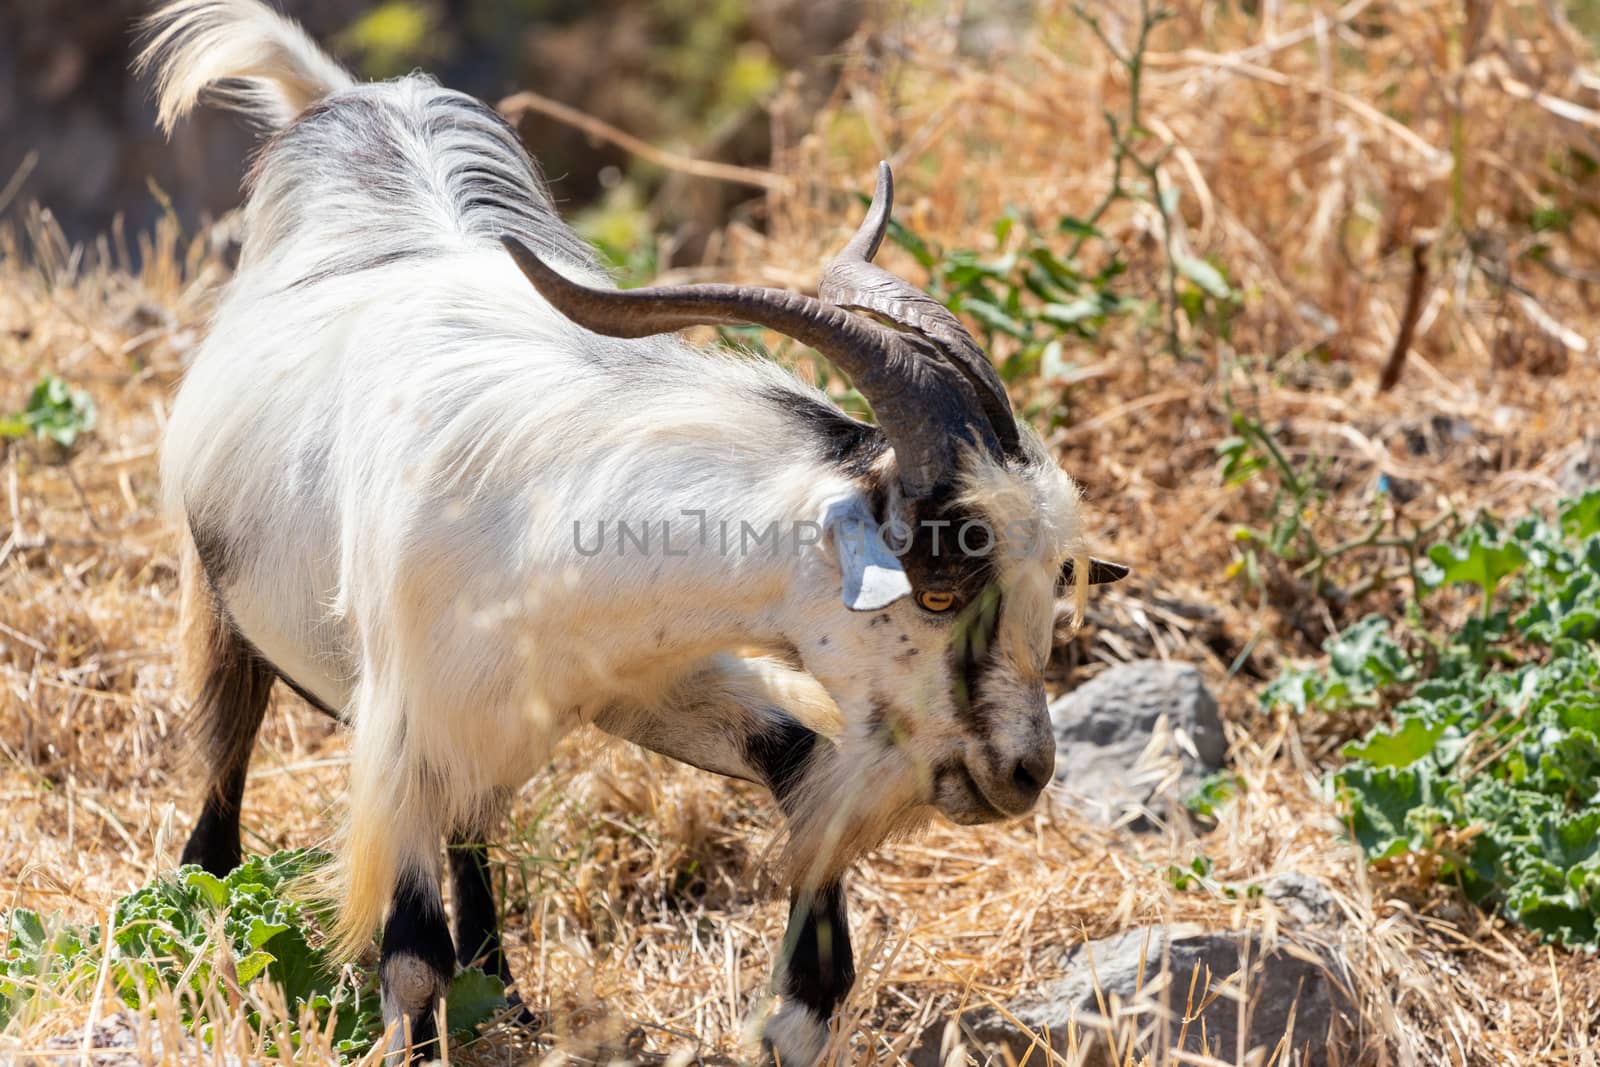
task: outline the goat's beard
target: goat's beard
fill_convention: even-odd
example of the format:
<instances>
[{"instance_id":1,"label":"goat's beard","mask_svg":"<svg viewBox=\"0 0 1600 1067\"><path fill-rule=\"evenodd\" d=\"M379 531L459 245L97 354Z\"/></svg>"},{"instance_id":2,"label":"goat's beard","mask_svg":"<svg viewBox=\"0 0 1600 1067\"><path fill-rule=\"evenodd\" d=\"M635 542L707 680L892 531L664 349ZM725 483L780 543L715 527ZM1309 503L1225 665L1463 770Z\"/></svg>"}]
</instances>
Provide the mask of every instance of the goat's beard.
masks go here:
<instances>
[{"instance_id":1,"label":"goat's beard","mask_svg":"<svg viewBox=\"0 0 1600 1067\"><path fill-rule=\"evenodd\" d=\"M790 799L788 840L782 852L781 865L791 886L812 889L834 880L858 858L890 839L913 833L928 822L932 811L927 805L926 775L902 748L885 746L874 740L848 738L841 746L819 745L802 785Z\"/></svg>"}]
</instances>

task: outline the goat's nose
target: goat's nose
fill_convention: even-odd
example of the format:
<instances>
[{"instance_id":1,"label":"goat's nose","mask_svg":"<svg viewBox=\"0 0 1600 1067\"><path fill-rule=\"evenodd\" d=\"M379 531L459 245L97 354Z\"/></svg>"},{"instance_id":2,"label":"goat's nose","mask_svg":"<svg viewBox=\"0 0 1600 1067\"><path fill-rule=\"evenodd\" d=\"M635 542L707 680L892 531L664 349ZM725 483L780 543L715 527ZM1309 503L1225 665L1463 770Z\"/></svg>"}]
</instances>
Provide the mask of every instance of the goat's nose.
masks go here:
<instances>
[{"instance_id":1,"label":"goat's nose","mask_svg":"<svg viewBox=\"0 0 1600 1067\"><path fill-rule=\"evenodd\" d=\"M1056 752L1053 746L1035 751L1019 760L1014 767L1012 781L1019 790L1035 796L1047 785L1054 773Z\"/></svg>"},{"instance_id":2,"label":"goat's nose","mask_svg":"<svg viewBox=\"0 0 1600 1067\"><path fill-rule=\"evenodd\" d=\"M1055 749L1051 746L1038 749L1017 760L1011 773L1010 782L1019 807L1025 809L1031 805L1053 776L1055 764Z\"/></svg>"}]
</instances>

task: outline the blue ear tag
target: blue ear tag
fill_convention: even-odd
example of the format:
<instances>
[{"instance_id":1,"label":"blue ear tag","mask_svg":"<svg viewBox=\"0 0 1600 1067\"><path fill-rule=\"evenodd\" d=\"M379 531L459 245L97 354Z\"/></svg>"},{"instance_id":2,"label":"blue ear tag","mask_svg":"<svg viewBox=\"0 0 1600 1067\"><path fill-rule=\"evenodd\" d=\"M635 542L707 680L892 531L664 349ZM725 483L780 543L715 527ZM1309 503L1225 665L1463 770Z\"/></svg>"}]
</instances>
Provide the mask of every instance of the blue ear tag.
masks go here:
<instances>
[{"instance_id":1,"label":"blue ear tag","mask_svg":"<svg viewBox=\"0 0 1600 1067\"><path fill-rule=\"evenodd\" d=\"M841 571L841 593L844 604L854 611L871 611L880 609L909 594L911 587L899 560L882 541L878 525L858 498L853 497L833 503L825 513L824 524L831 534Z\"/></svg>"}]
</instances>

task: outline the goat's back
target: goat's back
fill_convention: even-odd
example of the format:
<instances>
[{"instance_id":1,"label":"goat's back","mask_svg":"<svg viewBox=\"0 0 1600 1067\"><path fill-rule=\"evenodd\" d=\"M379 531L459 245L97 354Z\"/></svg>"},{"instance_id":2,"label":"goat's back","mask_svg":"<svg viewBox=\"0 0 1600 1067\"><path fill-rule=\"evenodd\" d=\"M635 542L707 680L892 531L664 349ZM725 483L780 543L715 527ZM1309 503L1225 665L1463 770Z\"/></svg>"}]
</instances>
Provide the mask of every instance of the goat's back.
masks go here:
<instances>
[{"instance_id":1,"label":"goat's back","mask_svg":"<svg viewBox=\"0 0 1600 1067\"><path fill-rule=\"evenodd\" d=\"M593 268L592 253L557 216L536 167L507 123L482 103L417 74L384 83L359 84L292 22L257 0L171 0L147 20L147 42L137 65L156 74L159 120L167 130L204 98L238 110L273 134L258 157L250 179L249 210L253 223L246 252L260 258L280 243L301 236L330 254L319 268L307 264L307 275L353 269L514 234L554 258Z\"/></svg>"},{"instance_id":2,"label":"goat's back","mask_svg":"<svg viewBox=\"0 0 1600 1067\"><path fill-rule=\"evenodd\" d=\"M265 144L248 179L246 263L277 259L273 269L284 286L304 286L331 275L349 274L410 259L423 260L475 247L499 251L498 237L513 233L549 257L599 272L590 248L559 218L536 166L509 125L486 105L464 94L438 86L429 76L415 74L394 81L353 86L318 100Z\"/></svg>"}]
</instances>

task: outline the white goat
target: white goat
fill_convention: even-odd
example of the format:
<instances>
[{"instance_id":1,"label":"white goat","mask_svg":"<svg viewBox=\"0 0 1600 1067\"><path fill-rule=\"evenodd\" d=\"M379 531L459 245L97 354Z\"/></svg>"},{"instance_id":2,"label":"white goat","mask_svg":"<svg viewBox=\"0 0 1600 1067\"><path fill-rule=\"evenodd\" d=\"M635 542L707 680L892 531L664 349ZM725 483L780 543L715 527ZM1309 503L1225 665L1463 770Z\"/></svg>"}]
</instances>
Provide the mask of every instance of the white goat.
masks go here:
<instances>
[{"instance_id":1,"label":"white goat","mask_svg":"<svg viewBox=\"0 0 1600 1067\"><path fill-rule=\"evenodd\" d=\"M239 862L239 805L253 741L276 680L353 726L349 814L338 865L339 945L354 953L383 920L381 981L394 1050L436 1040L432 1008L457 963L477 960L505 975L483 844L507 797L543 766L560 736L585 723L699 767L770 786L788 816L791 925L765 1039L786 1066L815 1062L853 977L841 876L852 858L934 809L963 824L1024 813L1051 776L1054 752L1043 687L1059 580L1115 580L1124 570L1083 555L1076 488L1014 416L994 369L954 317L913 287L872 265L893 195L885 167L866 224L826 272L820 297L726 285L618 292L556 210L513 131L488 107L420 75L359 85L294 26L256 0L176 0L154 15L142 63L157 70L161 124L169 129L212 88L272 131L249 173L243 256L172 410L161 461L167 509L186 532L186 645L199 673L195 718L206 737L211 789L183 858L220 872ZM854 421L774 364L661 336L693 323L761 323L814 346L848 374L873 406L882 429ZM438 886L440 838L448 838L457 914L453 943ZM824 740L811 725L840 714L845 735ZM767 647L777 658L735 658L730 649Z\"/></svg>"}]
</instances>

